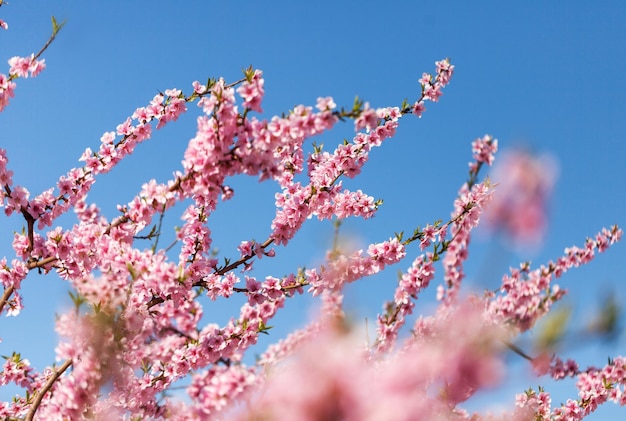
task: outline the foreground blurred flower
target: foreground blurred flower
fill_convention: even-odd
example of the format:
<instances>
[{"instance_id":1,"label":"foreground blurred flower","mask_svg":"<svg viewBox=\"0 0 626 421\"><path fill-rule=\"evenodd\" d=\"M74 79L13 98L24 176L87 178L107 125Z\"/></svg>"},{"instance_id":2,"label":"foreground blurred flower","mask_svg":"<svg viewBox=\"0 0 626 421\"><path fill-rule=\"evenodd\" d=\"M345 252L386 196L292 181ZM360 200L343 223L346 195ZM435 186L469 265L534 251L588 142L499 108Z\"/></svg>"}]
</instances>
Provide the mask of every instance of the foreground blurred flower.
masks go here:
<instances>
[{"instance_id":1,"label":"foreground blurred flower","mask_svg":"<svg viewBox=\"0 0 626 421\"><path fill-rule=\"evenodd\" d=\"M503 152L493 169L491 176L492 180L497 186L492 202L486 210L485 221L488 227L500 231L511 240L515 246L538 246L543 240L547 223L547 205L552 189L557 177L557 167L554 159L546 155L536 156L526 151L519 149Z\"/></svg>"},{"instance_id":2,"label":"foreground blurred flower","mask_svg":"<svg viewBox=\"0 0 626 421\"><path fill-rule=\"evenodd\" d=\"M249 412L240 415L239 420L299 420L303 421L332 420L353 420L390 421L467 419L467 414L456 406L468 399L478 390L494 386L499 383L503 368L501 357L503 329L485 321L478 303L464 302L457 306L440 309L436 317L421 318L418 327L396 352L378 355L365 347L357 332L349 329L342 323L325 325L315 337L303 342L292 358L277 366L268 367L263 391L249 406Z\"/></svg>"}]
</instances>

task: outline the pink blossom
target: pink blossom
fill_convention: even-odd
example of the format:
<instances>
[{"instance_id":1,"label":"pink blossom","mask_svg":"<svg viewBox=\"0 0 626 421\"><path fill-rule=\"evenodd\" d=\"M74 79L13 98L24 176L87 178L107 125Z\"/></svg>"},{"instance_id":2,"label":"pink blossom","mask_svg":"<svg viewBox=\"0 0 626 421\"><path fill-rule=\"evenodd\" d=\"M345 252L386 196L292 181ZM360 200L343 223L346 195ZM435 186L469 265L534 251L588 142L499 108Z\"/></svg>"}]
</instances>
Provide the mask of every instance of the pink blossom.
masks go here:
<instances>
[{"instance_id":1,"label":"pink blossom","mask_svg":"<svg viewBox=\"0 0 626 421\"><path fill-rule=\"evenodd\" d=\"M451 65L449 59L444 59L446 60L436 61L437 75L437 80L442 86L446 86L449 82L454 72L454 65Z\"/></svg>"},{"instance_id":2,"label":"pink blossom","mask_svg":"<svg viewBox=\"0 0 626 421\"><path fill-rule=\"evenodd\" d=\"M37 76L46 68L45 61L46 60L33 60L30 65L29 67L29 71L32 77L36 77Z\"/></svg>"},{"instance_id":3,"label":"pink blossom","mask_svg":"<svg viewBox=\"0 0 626 421\"><path fill-rule=\"evenodd\" d=\"M282 287L279 279L271 276L267 276L262 284L262 288L264 293L269 299L274 300L279 298L283 296Z\"/></svg>"},{"instance_id":4,"label":"pink blossom","mask_svg":"<svg viewBox=\"0 0 626 421\"><path fill-rule=\"evenodd\" d=\"M15 83L10 80L6 75L0 73L0 112L4 110L4 109L8 104L9 100L14 97Z\"/></svg>"},{"instance_id":5,"label":"pink blossom","mask_svg":"<svg viewBox=\"0 0 626 421\"><path fill-rule=\"evenodd\" d=\"M420 242L420 249L424 250L427 247L434 241L435 241L438 231L436 228L429 224L422 231L423 236Z\"/></svg>"},{"instance_id":6,"label":"pink blossom","mask_svg":"<svg viewBox=\"0 0 626 421\"><path fill-rule=\"evenodd\" d=\"M578 373L578 364L573 360L569 359L564 362L559 358L555 358L550 368L550 373L553 378L557 380L567 377L572 377Z\"/></svg>"},{"instance_id":7,"label":"pink blossom","mask_svg":"<svg viewBox=\"0 0 626 421\"><path fill-rule=\"evenodd\" d=\"M441 86L439 85L435 85L427 84L424 88L424 94L425 98L434 102L438 102L440 96L443 94L441 90Z\"/></svg>"},{"instance_id":8,"label":"pink blossom","mask_svg":"<svg viewBox=\"0 0 626 421\"><path fill-rule=\"evenodd\" d=\"M12 57L8 62L10 66L10 74L15 75L22 78L35 77L45 68L45 60L35 60L33 54L29 57Z\"/></svg>"},{"instance_id":9,"label":"pink blossom","mask_svg":"<svg viewBox=\"0 0 626 421\"><path fill-rule=\"evenodd\" d=\"M531 362L536 375L538 376L542 376L548 373L551 367L551 363L552 357L545 352L543 352L538 356L534 358Z\"/></svg>"},{"instance_id":10,"label":"pink blossom","mask_svg":"<svg viewBox=\"0 0 626 421\"><path fill-rule=\"evenodd\" d=\"M31 60L32 62L32 57L18 57L16 56L11 58L8 62L10 66L9 74L14 74L19 77L27 78L30 66Z\"/></svg>"},{"instance_id":11,"label":"pink blossom","mask_svg":"<svg viewBox=\"0 0 626 421\"><path fill-rule=\"evenodd\" d=\"M200 94L202 94L206 92L206 86L201 84L197 81L194 81L192 84L193 88L195 93Z\"/></svg>"},{"instance_id":12,"label":"pink blossom","mask_svg":"<svg viewBox=\"0 0 626 421\"><path fill-rule=\"evenodd\" d=\"M420 118L426 109L426 108L424 105L423 101L416 101L414 105L412 110L413 114Z\"/></svg>"},{"instance_id":13,"label":"pink blossom","mask_svg":"<svg viewBox=\"0 0 626 421\"><path fill-rule=\"evenodd\" d=\"M27 209L30 192L29 194L28 190L20 186L14 186L12 191L10 195L7 199L7 203L5 206L5 214L8 216L15 212L19 212L23 209Z\"/></svg>"},{"instance_id":14,"label":"pink blossom","mask_svg":"<svg viewBox=\"0 0 626 421\"><path fill-rule=\"evenodd\" d=\"M124 123L121 124L117 126L116 131L118 135L128 135L132 133L132 129L131 120L130 118L127 118ZM107 138L106 139L104 135L101 140L104 143L111 143L112 139Z\"/></svg>"},{"instance_id":15,"label":"pink blossom","mask_svg":"<svg viewBox=\"0 0 626 421\"><path fill-rule=\"evenodd\" d=\"M236 90L244 100L243 104L245 107L258 112L262 112L261 105L264 93L264 80L262 77L262 71L256 70L250 80L247 80Z\"/></svg>"},{"instance_id":16,"label":"pink blossom","mask_svg":"<svg viewBox=\"0 0 626 421\"><path fill-rule=\"evenodd\" d=\"M490 135L486 135L482 138L475 139L472 143L472 150L474 158L477 163L485 163L489 165L493 164L495 158L495 154L498 149L498 143L497 139L493 139Z\"/></svg>"},{"instance_id":17,"label":"pink blossom","mask_svg":"<svg viewBox=\"0 0 626 421\"><path fill-rule=\"evenodd\" d=\"M243 257L252 256L253 254L252 247L253 249L254 242L252 241L242 241L240 245L236 248L240 251L241 257Z\"/></svg>"},{"instance_id":18,"label":"pink blossom","mask_svg":"<svg viewBox=\"0 0 626 421\"><path fill-rule=\"evenodd\" d=\"M252 305L256 304L260 304L264 302L266 298L262 292L261 284L255 278L246 276L246 286L249 303Z\"/></svg>"},{"instance_id":19,"label":"pink blossom","mask_svg":"<svg viewBox=\"0 0 626 421\"><path fill-rule=\"evenodd\" d=\"M316 108L321 111L329 111L335 109L336 107L337 106L332 97L323 97L325 98L320 97L319 99L318 97Z\"/></svg>"},{"instance_id":20,"label":"pink blossom","mask_svg":"<svg viewBox=\"0 0 626 421\"><path fill-rule=\"evenodd\" d=\"M375 109L370 108L369 102L364 103L364 108L360 115L355 121L355 131L359 131L364 129L368 132L376 127L377 127L379 118L378 117Z\"/></svg>"},{"instance_id":21,"label":"pink blossom","mask_svg":"<svg viewBox=\"0 0 626 421\"><path fill-rule=\"evenodd\" d=\"M256 382L256 376L253 370L240 366L234 366L230 367L222 366L217 366L193 376L191 385L187 389L188 394L197 404L196 408L200 412L201 420L210 415L216 415L225 409L227 405L231 403L241 395L251 388Z\"/></svg>"},{"instance_id":22,"label":"pink blossom","mask_svg":"<svg viewBox=\"0 0 626 421\"><path fill-rule=\"evenodd\" d=\"M423 85L427 85L431 84L432 80L432 75L431 75L428 73L423 73L421 78L419 79L419 83Z\"/></svg>"}]
</instances>

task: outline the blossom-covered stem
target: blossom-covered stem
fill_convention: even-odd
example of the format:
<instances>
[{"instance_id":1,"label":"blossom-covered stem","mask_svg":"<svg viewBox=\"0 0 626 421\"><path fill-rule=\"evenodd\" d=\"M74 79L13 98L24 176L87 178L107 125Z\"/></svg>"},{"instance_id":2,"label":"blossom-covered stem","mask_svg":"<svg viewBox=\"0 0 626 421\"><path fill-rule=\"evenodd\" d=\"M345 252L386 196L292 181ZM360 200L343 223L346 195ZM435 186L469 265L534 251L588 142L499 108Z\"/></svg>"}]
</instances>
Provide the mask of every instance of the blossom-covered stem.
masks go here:
<instances>
[{"instance_id":1,"label":"blossom-covered stem","mask_svg":"<svg viewBox=\"0 0 626 421\"><path fill-rule=\"evenodd\" d=\"M516 327L521 332L528 330L536 323L538 319L548 312L553 303L561 299L567 293L557 285L552 284L553 278L558 278L570 269L590 262L597 252L602 252L621 239L623 232L618 226L614 226L609 229L604 228L596 235L594 239L588 238L584 247L570 247L565 249L565 254L555 262L551 261L532 271L528 263L522 264L519 269L511 268L510 274L503 276L501 289L497 292L492 292L487 295L488 300L486 310L490 317Z\"/></svg>"},{"instance_id":2,"label":"blossom-covered stem","mask_svg":"<svg viewBox=\"0 0 626 421\"><path fill-rule=\"evenodd\" d=\"M55 39L60 29L64 26L65 22L64 22L59 25L57 24L56 20L53 15L52 20L53 29L52 33L46 42L37 53L30 58L32 63L36 62L39 58L49 47ZM11 73L9 76L9 81L15 79L20 76L15 73Z\"/></svg>"},{"instance_id":3,"label":"blossom-covered stem","mask_svg":"<svg viewBox=\"0 0 626 421\"><path fill-rule=\"evenodd\" d=\"M318 322L315 322L302 329L300 329L290 333L286 338L268 347L265 352L261 355L257 363L258 366L267 367L272 366L292 355L296 348L309 338L319 332L321 327Z\"/></svg>"},{"instance_id":4,"label":"blossom-covered stem","mask_svg":"<svg viewBox=\"0 0 626 421\"><path fill-rule=\"evenodd\" d=\"M498 141L486 134L483 138L478 138L473 141L472 146L474 161L469 163L470 171L470 178L461 188L458 196L454 203L453 216L468 211L468 216L461 221L453 224L451 228L452 239L448 244L448 252L443 261L445 287L441 286L438 290L438 299L448 302L454 301L457 296L461 282L465 275L463 271L464 262L469 256L468 250L472 229L477 226L485 206L491 200L492 186L488 180L482 183L476 184L478 172L484 163L491 165L495 157L498 147Z\"/></svg>"},{"instance_id":5,"label":"blossom-covered stem","mask_svg":"<svg viewBox=\"0 0 626 421\"><path fill-rule=\"evenodd\" d=\"M51 389L55 382L73 363L72 359L67 359L62 365L58 367L42 387L41 389L37 391L28 413L24 419L26 421L32 421L46 393Z\"/></svg>"},{"instance_id":6,"label":"blossom-covered stem","mask_svg":"<svg viewBox=\"0 0 626 421\"><path fill-rule=\"evenodd\" d=\"M442 226L439 220L433 226L429 225L422 230L416 229L411 237L404 241L404 246L419 239L422 251L434 242L432 253L422 254L415 259L411 267L400 279L394 295L394 300L384 305L385 313L377 316L377 338L374 345L374 352L379 353L388 352L396 341L399 331L405 323L406 316L411 314L419 292L429 286L430 281L434 278L434 268L433 263L439 260L445 254L444 260L445 276L448 283L448 301L454 299L463 275L462 270L463 258L471 229L477 225L483 208L490 198L492 190L488 182L477 184L477 177L483 163L492 163L497 147L497 140L493 140L490 136L475 140L472 145L475 160L470 163L470 180L462 186L451 219ZM452 233L451 239L445 240L450 225ZM452 256L447 255L448 250L452 251ZM440 241L434 241L438 236Z\"/></svg>"},{"instance_id":7,"label":"blossom-covered stem","mask_svg":"<svg viewBox=\"0 0 626 421\"><path fill-rule=\"evenodd\" d=\"M552 421L579 421L597 410L599 406L609 401L624 406L626 399L625 389L626 383L626 358L619 356L609 360L605 366L600 368L592 366L580 371L575 361L571 360L564 362L557 358L553 360L549 368L550 375L557 381L568 377L576 378L576 383L579 399L568 399L565 403L552 407L552 400L549 393L540 387L538 391L530 389L516 396L516 409L514 413L519 420L523 416L529 419Z\"/></svg>"},{"instance_id":8,"label":"blossom-covered stem","mask_svg":"<svg viewBox=\"0 0 626 421\"><path fill-rule=\"evenodd\" d=\"M210 275L223 275L232 270L246 263L255 256L255 252L245 255L239 260L221 268ZM311 285L308 276L304 275L293 277L299 280L294 284L282 284L280 290L287 295L290 291ZM445 240L443 237L440 241L433 243L433 246L436 251L436 256L431 256L432 262L437 260L446 252L446 246L450 240ZM415 241L419 241L423 244L427 234L418 229L411 238L407 239L397 238L397 241L402 241L402 245L406 246ZM439 233L445 233L448 226L454 222L459 222L467 212L463 212L454 218L442 225L438 223L436 225ZM164 299L160 297L155 297L149 302L149 307L162 303ZM206 277L193 283L193 287L206 287ZM247 288L235 287L232 291L240 293L248 293L251 291ZM260 245L260 249L264 250L273 242L270 238ZM355 256L351 257L353 264L358 266L358 262L362 262ZM340 253L331 253L331 257L338 258L342 257ZM379 257L375 255L371 257L374 262ZM285 281L294 275L283 277L283 281ZM380 246L372 244L373 248ZM356 277L349 282L360 278Z\"/></svg>"},{"instance_id":9,"label":"blossom-covered stem","mask_svg":"<svg viewBox=\"0 0 626 421\"><path fill-rule=\"evenodd\" d=\"M257 255L253 253L254 254L247 255L230 264L218 269L215 273L217 275L223 275L232 270L236 268L249 262L252 258ZM269 238L260 245L260 249L264 251L267 248L274 242L275 239Z\"/></svg>"}]
</instances>

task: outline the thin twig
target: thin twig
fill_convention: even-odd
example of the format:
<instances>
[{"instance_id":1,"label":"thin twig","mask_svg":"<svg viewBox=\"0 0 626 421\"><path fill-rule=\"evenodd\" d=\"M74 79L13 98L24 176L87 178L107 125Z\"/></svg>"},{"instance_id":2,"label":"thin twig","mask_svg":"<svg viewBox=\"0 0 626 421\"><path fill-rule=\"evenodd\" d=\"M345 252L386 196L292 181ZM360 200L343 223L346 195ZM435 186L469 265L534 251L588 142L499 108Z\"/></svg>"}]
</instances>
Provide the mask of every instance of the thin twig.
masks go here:
<instances>
[{"instance_id":1,"label":"thin twig","mask_svg":"<svg viewBox=\"0 0 626 421\"><path fill-rule=\"evenodd\" d=\"M512 343L508 341L503 341L504 344L511 350L522 357L532 362L534 358L525 353L521 348Z\"/></svg>"}]
</instances>

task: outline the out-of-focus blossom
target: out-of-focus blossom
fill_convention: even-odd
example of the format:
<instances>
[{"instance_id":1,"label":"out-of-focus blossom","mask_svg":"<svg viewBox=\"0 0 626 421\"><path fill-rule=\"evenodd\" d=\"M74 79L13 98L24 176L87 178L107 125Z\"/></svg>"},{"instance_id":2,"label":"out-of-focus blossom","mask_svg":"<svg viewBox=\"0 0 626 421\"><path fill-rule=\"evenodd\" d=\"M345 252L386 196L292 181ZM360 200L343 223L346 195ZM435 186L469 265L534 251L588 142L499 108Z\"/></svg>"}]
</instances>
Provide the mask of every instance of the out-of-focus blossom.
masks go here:
<instances>
[{"instance_id":1,"label":"out-of-focus blossom","mask_svg":"<svg viewBox=\"0 0 626 421\"><path fill-rule=\"evenodd\" d=\"M498 327L491 325L483 319L480 308L465 301L456 308L449 308L435 319L421 320L425 324L430 323L431 331L423 330L406 339L398 351L385 358L372 358L356 331L350 332L347 325L337 320L320 326L315 338L306 339L299 343L290 359L279 365L268 367L262 390L237 420L249 420L253 419L314 421L321 420L405 421L414 420L467 420L455 406L467 400L478 390L492 387L498 383L502 374L501 345L499 340L504 332Z\"/></svg>"},{"instance_id":2,"label":"out-of-focus blossom","mask_svg":"<svg viewBox=\"0 0 626 421\"><path fill-rule=\"evenodd\" d=\"M553 158L547 155L536 156L526 151L517 149L504 152L494 167L491 176L492 182L497 185L492 201L486 210L485 219L488 227L500 231L510 239L515 246L538 246L542 241L544 236L548 218L547 207L552 190L557 177L557 166Z\"/></svg>"}]
</instances>

